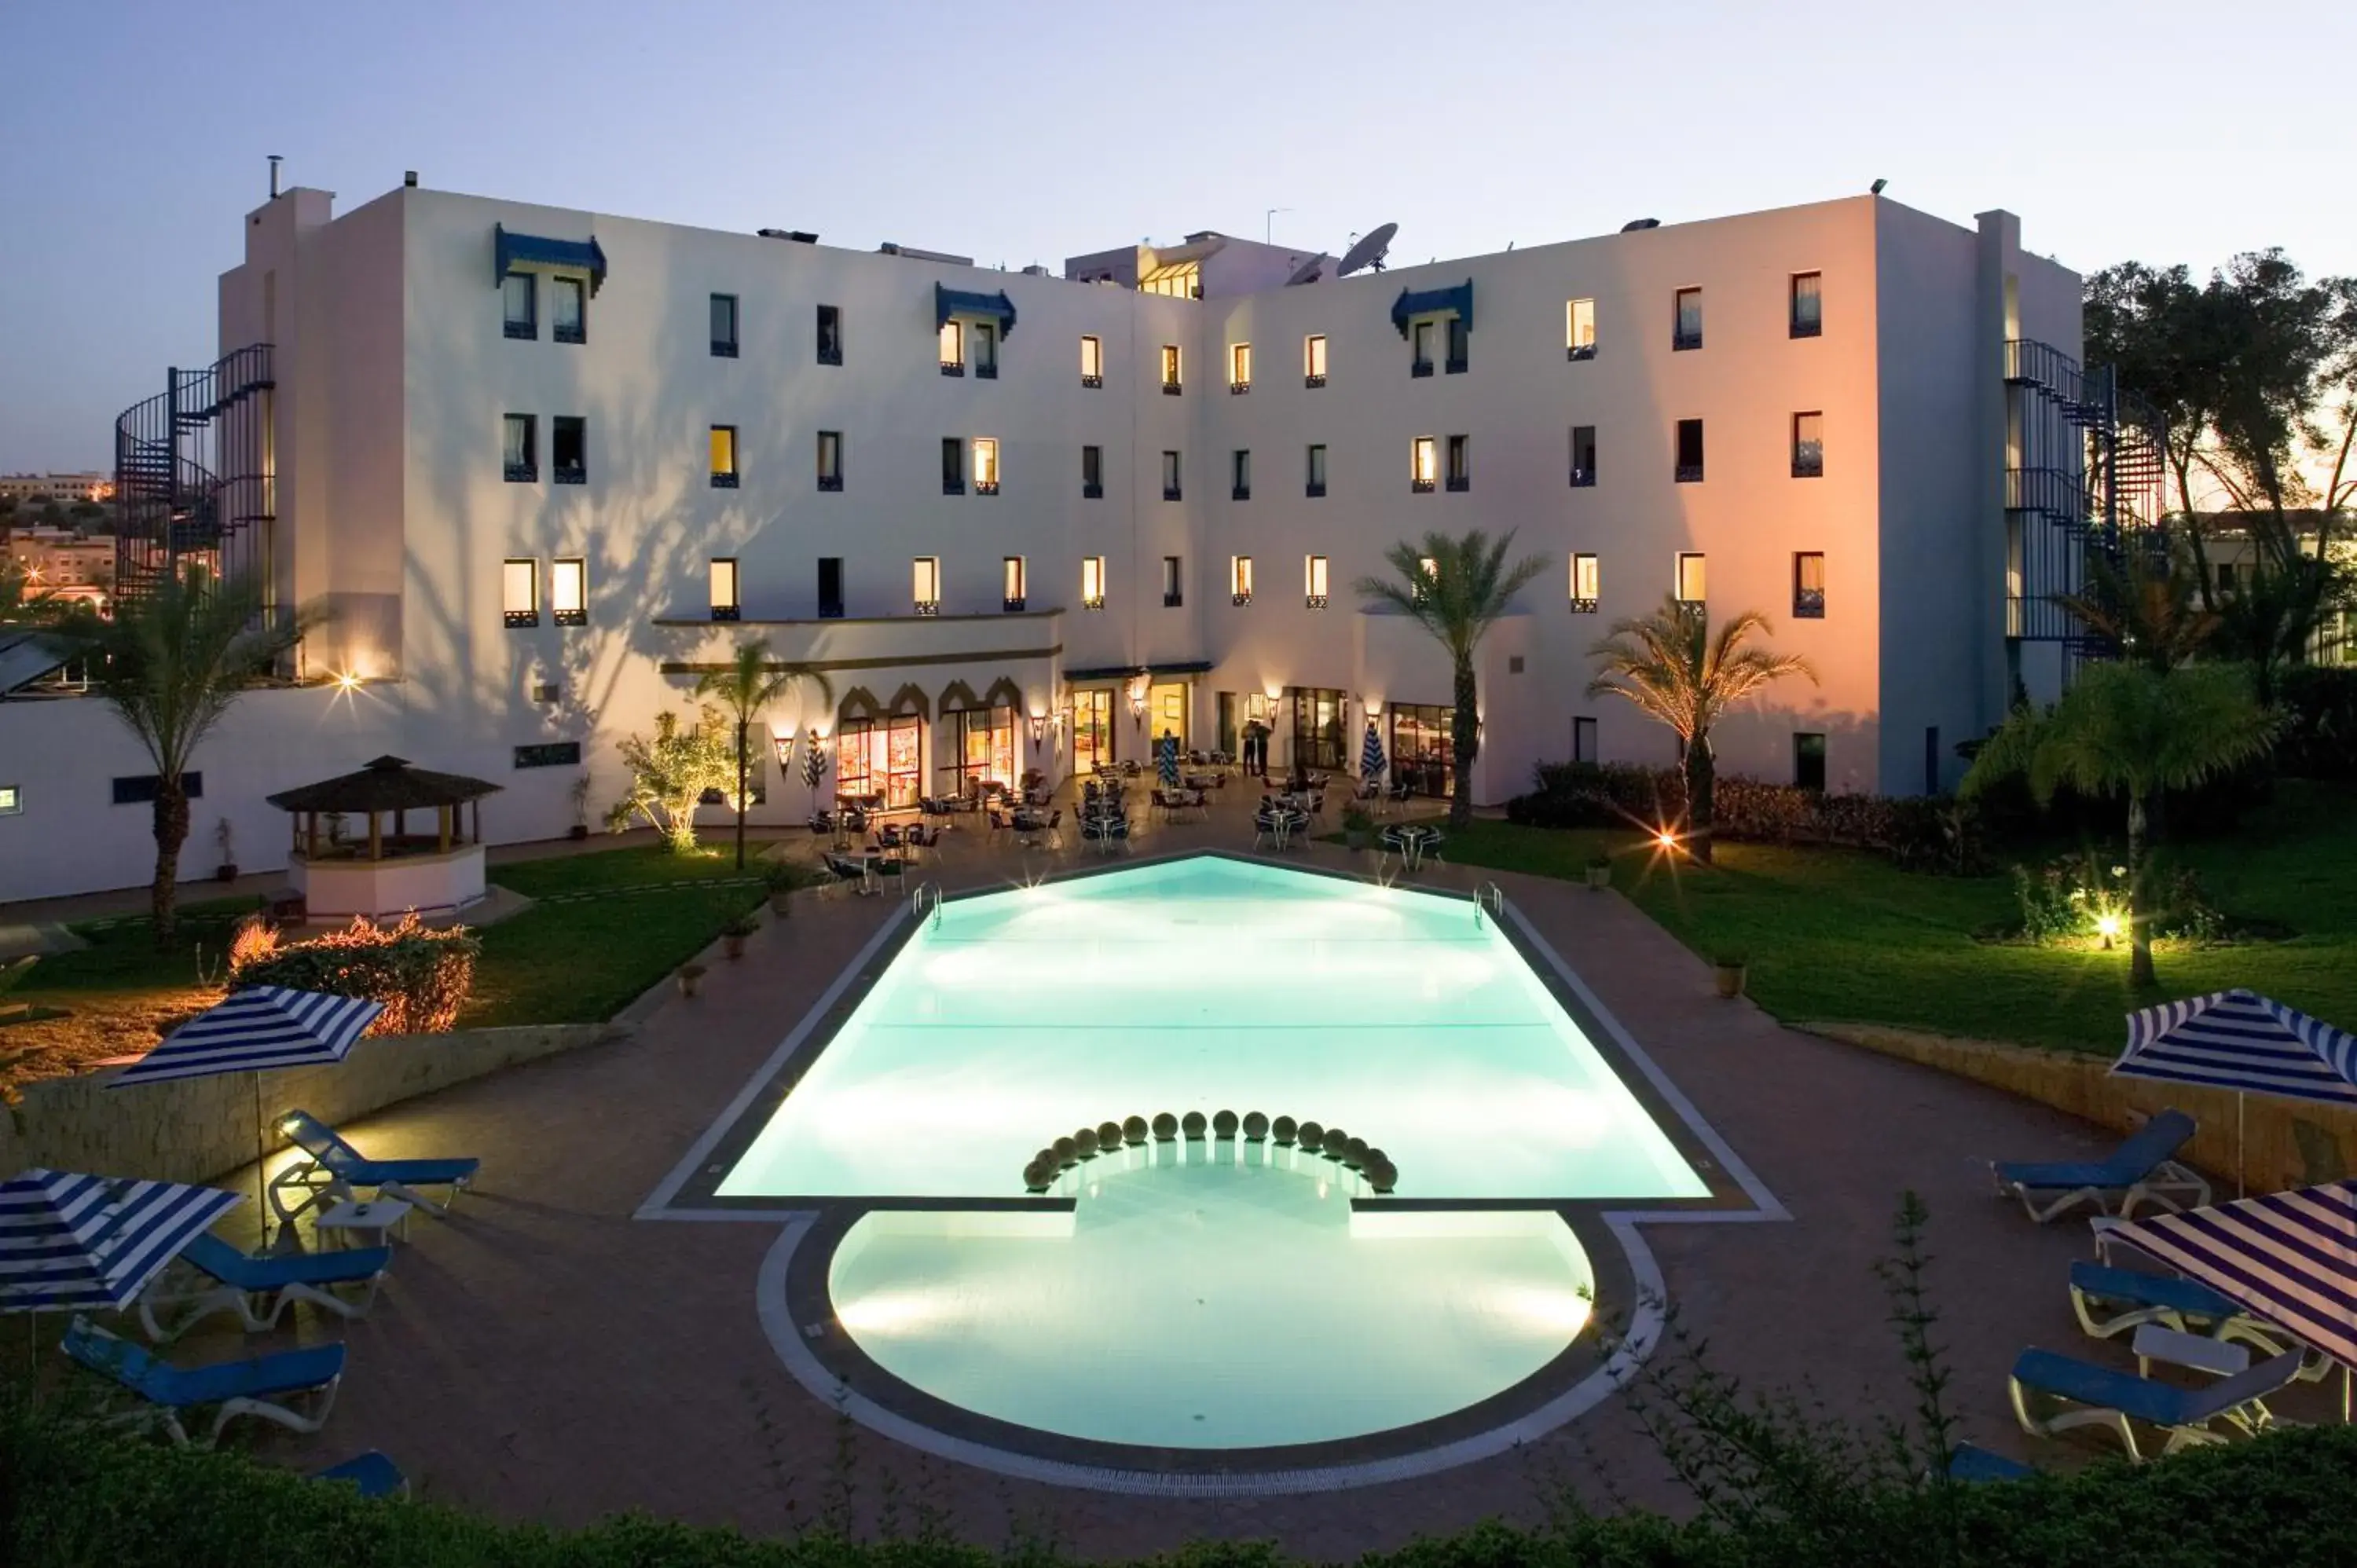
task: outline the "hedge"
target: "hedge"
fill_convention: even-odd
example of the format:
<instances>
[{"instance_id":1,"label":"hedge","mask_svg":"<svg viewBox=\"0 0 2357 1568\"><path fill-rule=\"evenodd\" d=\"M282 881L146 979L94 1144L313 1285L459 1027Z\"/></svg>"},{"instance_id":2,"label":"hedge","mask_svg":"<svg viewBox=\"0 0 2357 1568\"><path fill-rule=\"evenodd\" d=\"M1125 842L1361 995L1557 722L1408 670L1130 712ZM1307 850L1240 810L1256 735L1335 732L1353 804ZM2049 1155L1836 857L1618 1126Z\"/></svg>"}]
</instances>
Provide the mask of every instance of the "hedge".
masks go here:
<instances>
[{"instance_id":1,"label":"hedge","mask_svg":"<svg viewBox=\"0 0 2357 1568\"><path fill-rule=\"evenodd\" d=\"M251 1568L272 1563L359 1568L1032 1568L1061 1561L1039 1542L1000 1548L929 1541L856 1542L814 1532L767 1541L735 1532L625 1516L580 1531L500 1524L432 1502L375 1503L231 1454L160 1447L74 1423L0 1390L0 1561L15 1568ZM2132 1563L2137 1568L2204 1568L2237 1561L2281 1568L2344 1568L2357 1558L2357 1429L2325 1425L2185 1455L2135 1469L2116 1462L2018 1484L1890 1491L1832 1541L1784 1522L1738 1530L1637 1513L1567 1520L1538 1531L1492 1523L1360 1559L1361 1568L1760 1568L1774 1565L1951 1563L1959 1568L2051 1568L2057 1564ZM1199 1543L1140 1563L1158 1568L1274 1568L1333 1560L1313 1539L1284 1543Z\"/></svg>"}]
</instances>

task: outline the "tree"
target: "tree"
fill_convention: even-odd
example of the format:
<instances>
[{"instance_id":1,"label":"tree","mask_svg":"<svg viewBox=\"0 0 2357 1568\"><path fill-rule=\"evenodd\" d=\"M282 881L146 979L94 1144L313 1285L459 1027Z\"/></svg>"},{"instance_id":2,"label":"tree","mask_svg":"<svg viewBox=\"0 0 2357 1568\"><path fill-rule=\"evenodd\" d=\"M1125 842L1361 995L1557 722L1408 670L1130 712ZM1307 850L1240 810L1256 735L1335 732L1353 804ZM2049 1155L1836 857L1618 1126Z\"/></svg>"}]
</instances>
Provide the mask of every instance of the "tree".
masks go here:
<instances>
[{"instance_id":1,"label":"tree","mask_svg":"<svg viewBox=\"0 0 2357 1568\"><path fill-rule=\"evenodd\" d=\"M833 691L823 671L809 663L771 661L767 640L758 639L738 646L730 663L702 674L694 689L694 697L715 699L734 720L736 750L735 824L735 863L737 869L744 868L750 729L766 707L807 680L815 683L825 700L832 702Z\"/></svg>"},{"instance_id":2,"label":"tree","mask_svg":"<svg viewBox=\"0 0 2357 1568\"><path fill-rule=\"evenodd\" d=\"M2116 557L2092 549L2086 553L2086 591L2075 596L2058 596L2057 603L2093 632L2117 646L2126 659L2165 672L2193 660L2218 632L2221 617L2202 603L2201 578L2188 540L2171 529L2154 538L2129 538Z\"/></svg>"},{"instance_id":3,"label":"tree","mask_svg":"<svg viewBox=\"0 0 2357 1568\"><path fill-rule=\"evenodd\" d=\"M2059 703L2046 712L2018 709L1983 747L1962 783L1961 793L1969 799L2000 779L2024 774L2041 805L2064 783L2085 795L2125 794L2126 805L2127 880L2132 983L2145 987L2156 983L2150 947L2149 911L2144 889L2147 811L2163 790L2191 787L2263 754L2273 742L2275 718L2254 699L2250 675L2237 665L2197 664L2164 672L2141 664L2103 663L2085 668Z\"/></svg>"},{"instance_id":4,"label":"tree","mask_svg":"<svg viewBox=\"0 0 2357 1568\"><path fill-rule=\"evenodd\" d=\"M682 714L667 710L657 714L653 736L629 736L617 747L631 776L628 793L609 808L606 820L609 832L621 832L639 816L662 833L672 854L687 854L696 849L694 811L707 791L726 791L737 776L737 763L731 751L726 723L718 709L700 705L683 725Z\"/></svg>"},{"instance_id":5,"label":"tree","mask_svg":"<svg viewBox=\"0 0 2357 1568\"><path fill-rule=\"evenodd\" d=\"M1397 578L1363 577L1354 590L1372 604L1387 606L1412 618L1448 650L1453 666L1455 708L1452 730L1454 780L1449 822L1460 830L1470 822L1473 804L1471 769L1480 747L1480 712L1475 655L1489 629L1506 612L1514 595L1545 569L1545 559L1535 555L1505 564L1515 534L1512 530L1494 541L1478 528L1458 538L1436 532L1427 533L1420 544L1402 541L1387 550L1385 558Z\"/></svg>"},{"instance_id":6,"label":"tree","mask_svg":"<svg viewBox=\"0 0 2357 1568\"><path fill-rule=\"evenodd\" d=\"M107 703L145 752L157 779L151 822L156 851L151 901L156 944L167 950L174 939L178 860L190 826L184 779L198 748L242 694L326 618L314 608L279 617L268 616L264 586L252 577L218 578L202 564L188 564L176 575L160 575L142 593L115 599L110 618L86 601L70 604L54 620L53 640L84 663L91 693Z\"/></svg>"},{"instance_id":7,"label":"tree","mask_svg":"<svg viewBox=\"0 0 2357 1568\"><path fill-rule=\"evenodd\" d=\"M1662 605L1645 618L1620 620L1588 651L1602 666L1587 689L1588 696L1618 695L1671 728L1681 739L1692 852L1706 863L1714 857L1710 832L1714 818L1715 760L1710 736L1715 725L1733 707L1785 675L1801 674L1816 682L1817 673L1804 658L1743 645L1756 633L1765 638L1773 629L1760 612L1746 611L1723 620L1713 634L1706 614L1667 596Z\"/></svg>"}]
</instances>

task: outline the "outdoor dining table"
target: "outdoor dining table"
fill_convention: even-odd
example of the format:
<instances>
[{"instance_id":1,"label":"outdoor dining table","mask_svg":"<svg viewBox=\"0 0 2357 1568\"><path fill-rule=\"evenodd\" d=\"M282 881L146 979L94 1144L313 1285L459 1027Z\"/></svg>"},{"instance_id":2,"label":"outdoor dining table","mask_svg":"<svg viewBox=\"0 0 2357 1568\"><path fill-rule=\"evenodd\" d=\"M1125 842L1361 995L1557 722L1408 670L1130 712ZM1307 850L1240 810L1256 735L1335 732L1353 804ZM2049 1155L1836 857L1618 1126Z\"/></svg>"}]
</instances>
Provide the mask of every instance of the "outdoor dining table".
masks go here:
<instances>
[{"instance_id":1,"label":"outdoor dining table","mask_svg":"<svg viewBox=\"0 0 2357 1568\"><path fill-rule=\"evenodd\" d=\"M1398 853L1409 872L1420 869L1425 854L1442 841L1441 830L1431 825L1410 823L1387 827L1382 831L1381 843L1385 849Z\"/></svg>"}]
</instances>

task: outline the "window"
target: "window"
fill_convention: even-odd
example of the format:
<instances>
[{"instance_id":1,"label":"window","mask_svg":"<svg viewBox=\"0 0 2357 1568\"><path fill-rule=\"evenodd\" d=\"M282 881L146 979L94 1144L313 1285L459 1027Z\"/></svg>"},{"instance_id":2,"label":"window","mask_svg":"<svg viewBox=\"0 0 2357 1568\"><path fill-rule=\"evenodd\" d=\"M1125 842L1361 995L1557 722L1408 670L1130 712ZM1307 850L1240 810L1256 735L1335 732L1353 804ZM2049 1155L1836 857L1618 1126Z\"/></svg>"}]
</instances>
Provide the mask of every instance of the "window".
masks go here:
<instances>
[{"instance_id":1,"label":"window","mask_svg":"<svg viewBox=\"0 0 2357 1568\"><path fill-rule=\"evenodd\" d=\"M532 273L511 271L503 277L501 289L504 318L504 334L508 338L533 339L537 338L536 277Z\"/></svg>"},{"instance_id":2,"label":"window","mask_svg":"<svg viewBox=\"0 0 2357 1568\"><path fill-rule=\"evenodd\" d=\"M1790 311L1790 337L1796 338L1819 337L1822 327L1821 274L1814 272L1793 274L1791 283Z\"/></svg>"},{"instance_id":3,"label":"window","mask_svg":"<svg viewBox=\"0 0 2357 1568\"><path fill-rule=\"evenodd\" d=\"M912 559L911 597L914 613L920 617L938 615L940 601L940 563L937 557L920 556Z\"/></svg>"},{"instance_id":4,"label":"window","mask_svg":"<svg viewBox=\"0 0 2357 1568\"><path fill-rule=\"evenodd\" d=\"M536 445L536 415L510 413L503 418L503 461L504 478L509 482L534 482L537 478Z\"/></svg>"},{"instance_id":5,"label":"window","mask_svg":"<svg viewBox=\"0 0 2357 1568\"><path fill-rule=\"evenodd\" d=\"M816 437L816 482L819 491L840 492L844 486L842 436L841 432L819 431Z\"/></svg>"},{"instance_id":6,"label":"window","mask_svg":"<svg viewBox=\"0 0 2357 1568\"><path fill-rule=\"evenodd\" d=\"M1101 499L1103 495L1103 450L1101 446L1092 445L1082 447L1082 489L1083 499Z\"/></svg>"},{"instance_id":7,"label":"window","mask_svg":"<svg viewBox=\"0 0 2357 1568\"><path fill-rule=\"evenodd\" d=\"M552 479L558 484L586 484L586 418L579 416L553 416L552 421Z\"/></svg>"},{"instance_id":8,"label":"window","mask_svg":"<svg viewBox=\"0 0 2357 1568\"><path fill-rule=\"evenodd\" d=\"M734 557L713 557L708 564L708 604L710 618L715 621L737 621L740 615L738 575L738 563Z\"/></svg>"},{"instance_id":9,"label":"window","mask_svg":"<svg viewBox=\"0 0 2357 1568\"><path fill-rule=\"evenodd\" d=\"M1825 607L1824 585L1824 556L1821 552L1795 553L1793 559L1793 591L1792 612L1795 618L1824 618Z\"/></svg>"},{"instance_id":10,"label":"window","mask_svg":"<svg viewBox=\"0 0 2357 1568\"><path fill-rule=\"evenodd\" d=\"M974 325L974 375L979 379L996 379L998 371L996 354L997 329L995 324L978 322Z\"/></svg>"},{"instance_id":11,"label":"window","mask_svg":"<svg viewBox=\"0 0 2357 1568\"><path fill-rule=\"evenodd\" d=\"M1569 589L1571 609L1575 613L1594 614L1598 610L1600 596L1600 558L1593 553L1575 553L1571 558Z\"/></svg>"},{"instance_id":12,"label":"window","mask_svg":"<svg viewBox=\"0 0 2357 1568\"><path fill-rule=\"evenodd\" d=\"M816 307L815 354L817 362L823 365L839 366L843 363L841 313L839 306L821 303Z\"/></svg>"},{"instance_id":13,"label":"window","mask_svg":"<svg viewBox=\"0 0 2357 1568\"><path fill-rule=\"evenodd\" d=\"M0 815L13 815L21 813L23 807L21 785L0 785Z\"/></svg>"},{"instance_id":14,"label":"window","mask_svg":"<svg viewBox=\"0 0 2357 1568\"><path fill-rule=\"evenodd\" d=\"M1247 393L1250 390L1252 376L1252 349L1250 343L1237 343L1230 346L1229 353L1230 366L1229 389L1232 394Z\"/></svg>"},{"instance_id":15,"label":"window","mask_svg":"<svg viewBox=\"0 0 2357 1568\"><path fill-rule=\"evenodd\" d=\"M1081 338L1081 378L1083 388L1102 388L1103 383L1102 342L1098 337L1084 334Z\"/></svg>"},{"instance_id":16,"label":"window","mask_svg":"<svg viewBox=\"0 0 2357 1568\"><path fill-rule=\"evenodd\" d=\"M1826 736L1822 733L1797 732L1794 736L1794 785L1802 789L1821 792L1825 789L1826 764Z\"/></svg>"},{"instance_id":17,"label":"window","mask_svg":"<svg viewBox=\"0 0 2357 1568\"><path fill-rule=\"evenodd\" d=\"M973 476L975 493L984 496L994 496L999 493L999 446L996 438L976 438L973 443Z\"/></svg>"},{"instance_id":18,"label":"window","mask_svg":"<svg viewBox=\"0 0 2357 1568\"><path fill-rule=\"evenodd\" d=\"M1178 346L1166 344L1161 347L1161 370L1162 390L1166 394L1178 395L1181 391L1180 372L1181 369L1180 350Z\"/></svg>"},{"instance_id":19,"label":"window","mask_svg":"<svg viewBox=\"0 0 2357 1568\"><path fill-rule=\"evenodd\" d=\"M710 356L733 359L738 357L738 298L734 295L714 294L709 296Z\"/></svg>"},{"instance_id":20,"label":"window","mask_svg":"<svg viewBox=\"0 0 2357 1568\"><path fill-rule=\"evenodd\" d=\"M962 322L952 320L942 324L939 333L939 357L941 372L947 376L963 376L964 372L964 328Z\"/></svg>"},{"instance_id":21,"label":"window","mask_svg":"<svg viewBox=\"0 0 2357 1568\"><path fill-rule=\"evenodd\" d=\"M840 557L821 557L817 563L817 588L818 612L820 618L843 618L845 607L844 564Z\"/></svg>"},{"instance_id":22,"label":"window","mask_svg":"<svg viewBox=\"0 0 2357 1568\"><path fill-rule=\"evenodd\" d=\"M579 627L587 625L586 601L586 562L579 558L561 558L552 562L551 603L553 624L561 627Z\"/></svg>"},{"instance_id":23,"label":"window","mask_svg":"<svg viewBox=\"0 0 2357 1568\"><path fill-rule=\"evenodd\" d=\"M1324 444L1311 444L1307 449L1306 495L1313 499L1324 497L1327 493L1328 477L1328 449Z\"/></svg>"},{"instance_id":24,"label":"window","mask_svg":"<svg viewBox=\"0 0 2357 1568\"><path fill-rule=\"evenodd\" d=\"M551 279L552 299L552 339L558 343L581 344L586 342L586 288L583 279L558 277Z\"/></svg>"},{"instance_id":25,"label":"window","mask_svg":"<svg viewBox=\"0 0 2357 1568\"><path fill-rule=\"evenodd\" d=\"M1249 606L1253 596L1253 558L1247 555L1231 556L1232 603L1236 606Z\"/></svg>"},{"instance_id":26,"label":"window","mask_svg":"<svg viewBox=\"0 0 2357 1568\"><path fill-rule=\"evenodd\" d=\"M1248 500L1251 495L1251 455L1248 449L1236 449L1232 454L1232 499L1238 501Z\"/></svg>"},{"instance_id":27,"label":"window","mask_svg":"<svg viewBox=\"0 0 2357 1568\"><path fill-rule=\"evenodd\" d=\"M1307 607L1317 611L1329 607L1329 564L1327 555L1312 554L1305 557L1305 596Z\"/></svg>"},{"instance_id":28,"label":"window","mask_svg":"<svg viewBox=\"0 0 2357 1568\"><path fill-rule=\"evenodd\" d=\"M1436 489L1437 478L1437 458L1436 439L1429 436L1418 436L1412 442L1412 466L1411 489L1413 493L1428 493Z\"/></svg>"},{"instance_id":29,"label":"window","mask_svg":"<svg viewBox=\"0 0 2357 1568\"><path fill-rule=\"evenodd\" d=\"M581 759L581 749L579 741L563 741L522 745L512 747L512 767L519 769L552 767L578 766Z\"/></svg>"},{"instance_id":30,"label":"window","mask_svg":"<svg viewBox=\"0 0 2357 1568\"><path fill-rule=\"evenodd\" d=\"M1704 427L1702 419L1681 419L1677 422L1674 480L1682 483L1701 481L1704 477Z\"/></svg>"},{"instance_id":31,"label":"window","mask_svg":"<svg viewBox=\"0 0 2357 1568\"><path fill-rule=\"evenodd\" d=\"M1469 490L1469 436L1461 434L1449 435L1447 440L1447 489L1453 493Z\"/></svg>"},{"instance_id":32,"label":"window","mask_svg":"<svg viewBox=\"0 0 2357 1568\"><path fill-rule=\"evenodd\" d=\"M159 775L142 775L114 778L112 781L112 797L114 804L151 804L157 799L160 787ZM184 798L193 800L203 797L203 776L200 770L183 771L180 778Z\"/></svg>"},{"instance_id":33,"label":"window","mask_svg":"<svg viewBox=\"0 0 2357 1568\"><path fill-rule=\"evenodd\" d=\"M1592 298L1569 300L1566 309L1566 359L1576 361L1594 359L1596 351L1595 302Z\"/></svg>"},{"instance_id":34,"label":"window","mask_svg":"<svg viewBox=\"0 0 2357 1568\"><path fill-rule=\"evenodd\" d=\"M1575 488L1587 488L1595 486L1597 474L1596 426L1572 426L1570 434L1570 485Z\"/></svg>"},{"instance_id":35,"label":"window","mask_svg":"<svg viewBox=\"0 0 2357 1568\"><path fill-rule=\"evenodd\" d=\"M1703 345L1703 291L1699 288L1678 289L1674 295L1674 350L1697 349Z\"/></svg>"},{"instance_id":36,"label":"window","mask_svg":"<svg viewBox=\"0 0 2357 1568\"><path fill-rule=\"evenodd\" d=\"M737 427L726 425L710 426L709 440L710 486L716 489L735 489L738 487L737 458Z\"/></svg>"},{"instance_id":37,"label":"window","mask_svg":"<svg viewBox=\"0 0 2357 1568\"><path fill-rule=\"evenodd\" d=\"M1675 559L1675 597L1684 607L1698 609L1706 603L1706 556L1700 553L1679 553Z\"/></svg>"},{"instance_id":38,"label":"window","mask_svg":"<svg viewBox=\"0 0 2357 1568\"><path fill-rule=\"evenodd\" d=\"M1433 373L1432 354L1433 321L1420 320L1414 323L1412 330L1412 355L1411 374L1415 377L1427 377Z\"/></svg>"},{"instance_id":39,"label":"window","mask_svg":"<svg viewBox=\"0 0 2357 1568\"><path fill-rule=\"evenodd\" d=\"M1162 600L1165 607L1182 607L1183 600L1182 558L1176 555L1163 556L1162 570Z\"/></svg>"},{"instance_id":40,"label":"window","mask_svg":"<svg viewBox=\"0 0 2357 1568\"><path fill-rule=\"evenodd\" d=\"M1597 720L1590 716L1575 716L1573 723L1573 762L1594 764L1598 761L1598 747Z\"/></svg>"},{"instance_id":41,"label":"window","mask_svg":"<svg viewBox=\"0 0 2357 1568\"><path fill-rule=\"evenodd\" d=\"M1469 329L1462 317L1450 317L1446 323L1447 356L1444 368L1448 374L1464 373L1469 365Z\"/></svg>"},{"instance_id":42,"label":"window","mask_svg":"<svg viewBox=\"0 0 2357 1568\"><path fill-rule=\"evenodd\" d=\"M536 559L511 557L502 564L502 602L504 625L511 628L536 627L539 623L539 583Z\"/></svg>"},{"instance_id":43,"label":"window","mask_svg":"<svg viewBox=\"0 0 2357 1568\"><path fill-rule=\"evenodd\" d=\"M942 493L946 495L959 495L963 493L964 480L964 443L960 437L942 438L941 471Z\"/></svg>"},{"instance_id":44,"label":"window","mask_svg":"<svg viewBox=\"0 0 2357 1568\"><path fill-rule=\"evenodd\" d=\"M1795 413L1792 417L1792 473L1794 478L1817 478L1823 476L1822 413L1815 412Z\"/></svg>"},{"instance_id":45,"label":"window","mask_svg":"<svg viewBox=\"0 0 2357 1568\"><path fill-rule=\"evenodd\" d=\"M1083 608L1101 611L1105 606L1105 558L1100 555L1085 556L1082 562L1082 594Z\"/></svg>"},{"instance_id":46,"label":"window","mask_svg":"<svg viewBox=\"0 0 2357 1568\"><path fill-rule=\"evenodd\" d=\"M1162 453L1163 499L1168 502L1181 499L1180 471L1180 454L1174 450L1167 450Z\"/></svg>"},{"instance_id":47,"label":"window","mask_svg":"<svg viewBox=\"0 0 2357 1568\"><path fill-rule=\"evenodd\" d=\"M1327 385L1327 338L1323 335L1309 335L1305 339L1305 386L1313 389Z\"/></svg>"},{"instance_id":48,"label":"window","mask_svg":"<svg viewBox=\"0 0 2357 1568\"><path fill-rule=\"evenodd\" d=\"M1002 608L1009 614L1024 610L1027 602L1025 557L1020 556L1003 557L1002 587Z\"/></svg>"}]
</instances>

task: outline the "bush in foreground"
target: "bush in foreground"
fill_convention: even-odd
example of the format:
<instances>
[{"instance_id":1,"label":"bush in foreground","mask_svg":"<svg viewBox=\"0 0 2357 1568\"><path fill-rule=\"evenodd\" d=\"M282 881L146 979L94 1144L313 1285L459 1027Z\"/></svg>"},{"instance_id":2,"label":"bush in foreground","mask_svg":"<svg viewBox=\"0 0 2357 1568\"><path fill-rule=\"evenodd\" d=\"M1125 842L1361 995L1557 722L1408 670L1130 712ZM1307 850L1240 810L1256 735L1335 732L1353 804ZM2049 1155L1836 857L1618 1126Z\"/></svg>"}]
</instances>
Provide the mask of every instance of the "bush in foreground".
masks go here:
<instances>
[{"instance_id":1,"label":"bush in foreground","mask_svg":"<svg viewBox=\"0 0 2357 1568\"><path fill-rule=\"evenodd\" d=\"M472 988L480 942L468 928L428 929L412 912L395 924L383 927L359 917L344 930L286 946L242 931L232 950L230 977L237 984L265 984L380 1001L385 1009L370 1032L383 1035L438 1033L451 1029Z\"/></svg>"}]
</instances>

